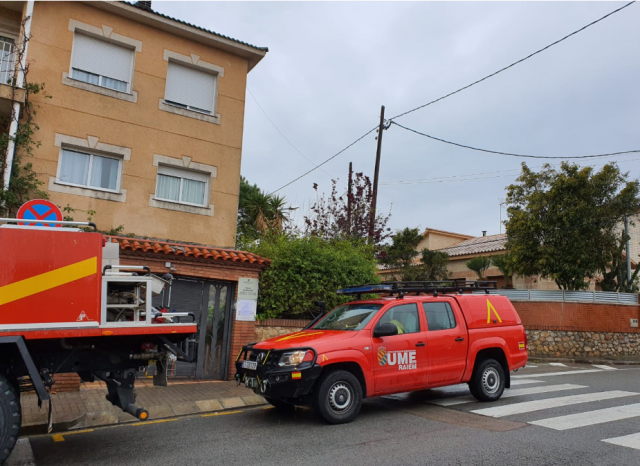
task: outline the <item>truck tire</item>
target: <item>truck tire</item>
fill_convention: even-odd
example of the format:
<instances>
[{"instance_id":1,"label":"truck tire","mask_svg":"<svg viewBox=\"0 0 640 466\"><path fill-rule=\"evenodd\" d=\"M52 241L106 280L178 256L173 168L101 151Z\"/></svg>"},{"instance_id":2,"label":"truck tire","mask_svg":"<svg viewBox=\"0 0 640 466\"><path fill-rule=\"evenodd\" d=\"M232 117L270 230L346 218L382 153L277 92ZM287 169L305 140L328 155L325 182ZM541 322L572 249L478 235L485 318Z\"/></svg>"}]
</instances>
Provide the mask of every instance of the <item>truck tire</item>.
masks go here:
<instances>
[{"instance_id":1,"label":"truck tire","mask_svg":"<svg viewBox=\"0 0 640 466\"><path fill-rule=\"evenodd\" d=\"M275 408L277 412L286 413L290 413L295 411L295 405L287 403L283 401L267 397L264 399Z\"/></svg>"},{"instance_id":2,"label":"truck tire","mask_svg":"<svg viewBox=\"0 0 640 466\"><path fill-rule=\"evenodd\" d=\"M0 375L0 464L3 464L10 454L13 449L18 438L21 424L21 413L19 393L14 385L9 382L3 375Z\"/></svg>"},{"instance_id":3,"label":"truck tire","mask_svg":"<svg viewBox=\"0 0 640 466\"><path fill-rule=\"evenodd\" d=\"M505 376L503 367L499 362L493 359L485 359L479 363L473 372L469 385L470 390L473 396L480 401L486 402L498 400L502 396L505 386Z\"/></svg>"},{"instance_id":4,"label":"truck tire","mask_svg":"<svg viewBox=\"0 0 640 466\"><path fill-rule=\"evenodd\" d=\"M326 373L317 381L313 396L313 409L324 421L330 424L338 424L347 423L353 420L357 415L361 409L363 396L362 392L362 388L357 378L350 372L343 370L337 370Z\"/></svg>"}]
</instances>

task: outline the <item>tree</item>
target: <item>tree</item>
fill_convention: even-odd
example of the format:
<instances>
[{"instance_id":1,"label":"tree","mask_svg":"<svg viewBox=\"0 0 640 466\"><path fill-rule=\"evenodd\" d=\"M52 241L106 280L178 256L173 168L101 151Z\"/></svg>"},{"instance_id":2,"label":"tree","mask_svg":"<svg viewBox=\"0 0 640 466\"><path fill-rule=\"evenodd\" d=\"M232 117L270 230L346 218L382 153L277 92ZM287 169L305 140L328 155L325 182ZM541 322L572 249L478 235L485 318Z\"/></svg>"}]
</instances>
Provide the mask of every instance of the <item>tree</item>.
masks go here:
<instances>
[{"instance_id":1,"label":"tree","mask_svg":"<svg viewBox=\"0 0 640 466\"><path fill-rule=\"evenodd\" d=\"M237 238L236 243L241 244L248 243L257 239L268 232L281 233L289 219L285 207L287 201L284 197L265 193L255 184L251 185L244 177L241 177L240 185L239 198L237 232Z\"/></svg>"},{"instance_id":2,"label":"tree","mask_svg":"<svg viewBox=\"0 0 640 466\"><path fill-rule=\"evenodd\" d=\"M279 235L267 234L261 240L250 245L249 250L272 261L269 267L260 275L258 308L259 318L277 318L281 317L310 318L317 316L316 300L325 301L328 310L353 298L336 294L336 290L344 287L379 282L372 246L364 244L354 244L346 240L335 240L327 241L317 237L300 237L284 233Z\"/></svg>"},{"instance_id":3,"label":"tree","mask_svg":"<svg viewBox=\"0 0 640 466\"><path fill-rule=\"evenodd\" d=\"M479 280L486 280L485 273L487 269L491 266L491 258L486 256L477 256L465 262L467 268L473 271L477 274Z\"/></svg>"},{"instance_id":4,"label":"tree","mask_svg":"<svg viewBox=\"0 0 640 466\"><path fill-rule=\"evenodd\" d=\"M610 256L607 269L602 272L602 279L597 282L603 291L611 291L637 293L638 289L637 279L640 271L640 267L636 266L635 270L629 279L627 272L626 258L623 254L626 246L626 236L623 231L620 236L620 240L614 253Z\"/></svg>"},{"instance_id":5,"label":"tree","mask_svg":"<svg viewBox=\"0 0 640 466\"><path fill-rule=\"evenodd\" d=\"M368 238L373 194L371 180L362 173L355 173L351 196L346 190L341 196L338 193L336 180L332 180L332 191L328 198L323 195L319 197L310 209L309 215L304 217L305 233L310 236L314 236L325 239L348 239L352 241L362 241ZM390 217L390 213L386 215L377 214L375 219L374 226L373 244L379 247L384 240L391 236L391 229L386 227ZM317 193L318 185L314 183L314 188Z\"/></svg>"},{"instance_id":6,"label":"tree","mask_svg":"<svg viewBox=\"0 0 640 466\"><path fill-rule=\"evenodd\" d=\"M513 288L513 276L514 272L513 268L512 259L509 253L504 254L495 256L491 256L491 263L499 269L503 275L505 280L505 288Z\"/></svg>"},{"instance_id":7,"label":"tree","mask_svg":"<svg viewBox=\"0 0 640 466\"><path fill-rule=\"evenodd\" d=\"M622 174L615 163L609 163L596 173L592 167L585 167L563 162L559 171L547 164L538 172L534 172L523 163L521 176L507 188L507 206L508 218L506 222L507 244L516 272L521 275L540 275L554 280L560 289L577 290L588 288L590 279L606 272L622 256L618 232L625 216L630 216L640 210L640 185L637 180L629 181L627 173Z\"/></svg>"},{"instance_id":8,"label":"tree","mask_svg":"<svg viewBox=\"0 0 640 466\"><path fill-rule=\"evenodd\" d=\"M449 259L448 253L441 251L433 251L426 248L421 251L421 264L417 267L420 274L418 280L435 281L445 280L451 277L451 273L447 267Z\"/></svg>"},{"instance_id":9,"label":"tree","mask_svg":"<svg viewBox=\"0 0 640 466\"><path fill-rule=\"evenodd\" d=\"M413 269L415 265L415 259L420 254L417 249L419 244L423 238L418 228L407 228L397 231L392 237L392 243L384 248L380 256L380 263L388 269L392 270L392 276L394 280L407 281L413 281L416 273Z\"/></svg>"}]
</instances>

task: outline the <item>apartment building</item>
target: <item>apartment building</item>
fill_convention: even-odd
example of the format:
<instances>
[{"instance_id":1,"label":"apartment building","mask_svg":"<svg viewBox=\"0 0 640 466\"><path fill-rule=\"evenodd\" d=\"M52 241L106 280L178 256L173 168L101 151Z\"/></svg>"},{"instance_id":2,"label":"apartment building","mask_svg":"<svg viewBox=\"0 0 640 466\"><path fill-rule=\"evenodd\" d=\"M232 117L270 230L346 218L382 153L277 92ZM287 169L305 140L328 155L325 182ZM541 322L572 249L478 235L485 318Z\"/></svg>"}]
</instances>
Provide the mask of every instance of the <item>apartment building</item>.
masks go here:
<instances>
[{"instance_id":1,"label":"apartment building","mask_svg":"<svg viewBox=\"0 0 640 466\"><path fill-rule=\"evenodd\" d=\"M41 143L29 160L52 201L62 208L66 206L76 209L74 220L85 220L89 211L96 211L92 218L103 231L122 225L125 232L144 237L233 248L235 240L247 75L267 53L267 48L254 46L152 11L150 2L2 2L0 6L0 51L3 57L0 69L0 113L6 114L25 98L18 85L11 89L12 52L21 47L24 31L29 35L26 60L29 66L28 82L44 83L49 99L40 94L33 96L32 103L38 107L35 122L40 127L34 138Z\"/></svg>"}]
</instances>

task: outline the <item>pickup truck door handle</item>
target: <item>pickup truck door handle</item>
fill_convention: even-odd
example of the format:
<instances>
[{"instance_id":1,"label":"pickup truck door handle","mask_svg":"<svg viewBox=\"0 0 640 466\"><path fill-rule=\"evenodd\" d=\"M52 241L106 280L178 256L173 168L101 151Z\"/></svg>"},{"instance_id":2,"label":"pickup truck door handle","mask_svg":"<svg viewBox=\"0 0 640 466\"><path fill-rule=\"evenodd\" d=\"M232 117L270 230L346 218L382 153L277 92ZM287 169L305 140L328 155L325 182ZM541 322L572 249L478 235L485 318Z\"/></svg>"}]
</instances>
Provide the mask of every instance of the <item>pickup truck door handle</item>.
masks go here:
<instances>
[{"instance_id":1,"label":"pickup truck door handle","mask_svg":"<svg viewBox=\"0 0 640 466\"><path fill-rule=\"evenodd\" d=\"M421 347L426 346L426 343L422 342L420 342L415 345L417 347Z\"/></svg>"},{"instance_id":2,"label":"pickup truck door handle","mask_svg":"<svg viewBox=\"0 0 640 466\"><path fill-rule=\"evenodd\" d=\"M458 337L460 338L456 338L455 341L458 342L464 341L464 338L462 337Z\"/></svg>"}]
</instances>

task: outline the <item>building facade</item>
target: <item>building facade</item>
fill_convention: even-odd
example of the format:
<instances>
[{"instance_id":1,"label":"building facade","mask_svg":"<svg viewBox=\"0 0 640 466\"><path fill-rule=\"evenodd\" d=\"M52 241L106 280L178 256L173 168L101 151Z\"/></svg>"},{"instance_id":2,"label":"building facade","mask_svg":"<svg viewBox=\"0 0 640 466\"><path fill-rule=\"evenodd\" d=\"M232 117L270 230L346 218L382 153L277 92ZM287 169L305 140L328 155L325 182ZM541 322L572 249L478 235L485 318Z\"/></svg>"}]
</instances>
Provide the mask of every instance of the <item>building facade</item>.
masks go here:
<instances>
[{"instance_id":1,"label":"building facade","mask_svg":"<svg viewBox=\"0 0 640 466\"><path fill-rule=\"evenodd\" d=\"M34 136L40 143L29 160L52 201L62 208L72 207L74 220L83 221L93 211L92 219L102 231L122 226L124 232L140 236L228 247L234 247L237 214L247 73L266 55L267 49L250 45L154 12L149 2L0 2L0 40L3 47L20 47L25 28L30 34L26 56L29 83L44 83L47 98L42 93L32 96L32 104L38 107L35 122L40 128ZM0 89L0 111L6 112L16 98Z\"/></svg>"}]
</instances>

